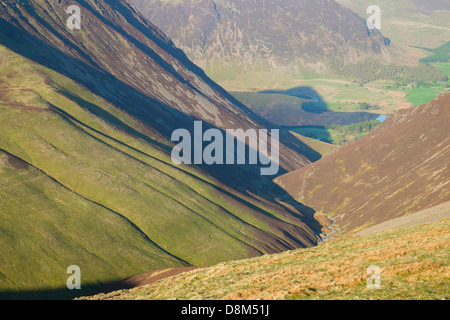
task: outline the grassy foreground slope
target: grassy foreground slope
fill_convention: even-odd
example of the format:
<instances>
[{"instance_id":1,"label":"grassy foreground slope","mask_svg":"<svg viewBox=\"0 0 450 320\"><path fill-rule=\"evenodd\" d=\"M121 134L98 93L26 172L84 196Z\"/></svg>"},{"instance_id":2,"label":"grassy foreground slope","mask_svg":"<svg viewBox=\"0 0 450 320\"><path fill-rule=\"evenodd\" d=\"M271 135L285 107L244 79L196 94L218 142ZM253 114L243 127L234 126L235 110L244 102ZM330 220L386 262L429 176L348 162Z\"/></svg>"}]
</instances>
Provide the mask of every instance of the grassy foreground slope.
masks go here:
<instances>
[{"instance_id":1,"label":"grassy foreground slope","mask_svg":"<svg viewBox=\"0 0 450 320\"><path fill-rule=\"evenodd\" d=\"M153 242L127 218L68 189L35 167L3 151L0 151L0 195L1 237L0 278L1 298L17 296L17 291L22 291L20 298L43 297L51 297L51 291L62 288L67 278L66 268L74 264L79 266L83 272L83 281L88 288L93 285L117 280L142 271L150 266L187 265L180 260L172 256ZM65 294L58 298L70 297L70 292L66 290Z\"/></svg>"},{"instance_id":2,"label":"grassy foreground slope","mask_svg":"<svg viewBox=\"0 0 450 320\"><path fill-rule=\"evenodd\" d=\"M87 299L227 299L414 299L448 299L450 295L450 265L449 261L450 233L450 220L444 219L439 222L388 231L363 237L359 236L343 235L337 239L323 243L316 247L292 251L240 261L228 262L204 269L195 270L158 281L142 287L89 297ZM381 289L367 289L367 268L373 264L381 268Z\"/></svg>"},{"instance_id":3,"label":"grassy foreground slope","mask_svg":"<svg viewBox=\"0 0 450 320\"><path fill-rule=\"evenodd\" d=\"M313 245L316 240L310 229L297 218L275 204L270 205L238 192L217 181L201 170L190 167L173 167L165 140L155 141L140 131L146 132L137 120L116 108L74 81L0 46L0 249L0 297L31 296L43 297L41 292L64 288L67 280L66 268L70 265L79 265L83 274L83 288L108 283L157 268L193 265L207 265L225 260L242 258L299 247Z\"/></svg>"}]
</instances>

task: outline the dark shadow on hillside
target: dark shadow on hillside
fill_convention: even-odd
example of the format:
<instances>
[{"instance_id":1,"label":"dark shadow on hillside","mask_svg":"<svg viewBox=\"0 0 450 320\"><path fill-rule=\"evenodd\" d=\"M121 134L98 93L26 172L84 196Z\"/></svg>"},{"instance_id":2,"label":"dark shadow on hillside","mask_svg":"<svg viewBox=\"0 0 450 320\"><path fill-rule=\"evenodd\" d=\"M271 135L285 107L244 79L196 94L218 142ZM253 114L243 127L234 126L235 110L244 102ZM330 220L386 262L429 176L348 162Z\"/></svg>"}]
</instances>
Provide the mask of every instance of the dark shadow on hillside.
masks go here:
<instances>
[{"instance_id":1,"label":"dark shadow on hillside","mask_svg":"<svg viewBox=\"0 0 450 320\"><path fill-rule=\"evenodd\" d=\"M333 140L331 139L331 135L328 129L324 126L302 126L298 127L288 127L288 129L301 135L310 138L331 144L333 144Z\"/></svg>"},{"instance_id":2,"label":"dark shadow on hillside","mask_svg":"<svg viewBox=\"0 0 450 320\"><path fill-rule=\"evenodd\" d=\"M306 100L310 100L302 104L301 107L304 111L311 113L316 113L320 114L329 111L328 105L323 99L319 93L311 87L307 86L303 86L301 87L297 87L286 90L268 90L262 91L259 93L272 94L279 94L291 96Z\"/></svg>"},{"instance_id":3,"label":"dark shadow on hillside","mask_svg":"<svg viewBox=\"0 0 450 320\"><path fill-rule=\"evenodd\" d=\"M110 283L105 283L97 285L81 285L81 289L70 290L67 288L57 288L47 289L45 288L33 290L10 290L0 291L0 300L72 300L81 297L91 295L97 292L103 288L115 284L115 281Z\"/></svg>"},{"instance_id":4,"label":"dark shadow on hillside","mask_svg":"<svg viewBox=\"0 0 450 320\"><path fill-rule=\"evenodd\" d=\"M278 103L273 103L269 106L255 106L254 111L267 120L284 127L317 126L342 125L349 125L354 123L363 122L376 119L379 115L367 112L337 112L330 109L328 104L318 92L311 87L307 86L293 88L288 90L266 90L258 93L292 96L301 99L308 100L304 102L290 103L282 100Z\"/></svg>"},{"instance_id":5,"label":"dark shadow on hillside","mask_svg":"<svg viewBox=\"0 0 450 320\"><path fill-rule=\"evenodd\" d=\"M129 24L159 46L184 65L189 70L198 76L209 85L225 97L236 103L238 102L225 90L207 76L205 72L190 60L182 50L176 47L170 39L166 39L164 34L157 34L150 31L156 27L150 24L145 20L142 21L136 18L130 7L122 2L114 0L103 0L124 16ZM101 21L123 36L141 50L147 54L162 67L169 72L180 81L187 85L196 92L204 96L202 92L199 91L186 80L178 74L174 68L149 47L131 35L119 26L114 24L97 13L95 9L91 7L87 1L83 0L79 0L80 4L87 8ZM168 45L164 40L169 40Z\"/></svg>"},{"instance_id":6,"label":"dark shadow on hillside","mask_svg":"<svg viewBox=\"0 0 450 320\"><path fill-rule=\"evenodd\" d=\"M131 25L144 35L150 39L176 59L181 62L184 66L202 79L207 84L227 99L239 107L244 112L256 119L267 127L273 127L273 124L267 122L236 99L219 85L208 77L205 72L191 61L182 50L176 47L171 41L167 44L159 37L149 30L154 27L145 26L146 21L139 21L134 14L125 7L123 3L113 0L106 1L113 9L120 11ZM176 77L178 80L187 85L196 92L210 100L210 98L204 95L177 73L173 67L165 61L151 49L143 43L128 33L122 28L112 23L99 14L90 6L88 2L84 0L80 0L80 3L91 11L97 18L123 36L141 50L147 54L153 59L162 67ZM292 136L286 140L287 146L305 155L311 161L316 161L320 159L321 155L305 144ZM285 132L281 134L284 138L290 134ZM282 170L281 174L285 173L288 171Z\"/></svg>"}]
</instances>

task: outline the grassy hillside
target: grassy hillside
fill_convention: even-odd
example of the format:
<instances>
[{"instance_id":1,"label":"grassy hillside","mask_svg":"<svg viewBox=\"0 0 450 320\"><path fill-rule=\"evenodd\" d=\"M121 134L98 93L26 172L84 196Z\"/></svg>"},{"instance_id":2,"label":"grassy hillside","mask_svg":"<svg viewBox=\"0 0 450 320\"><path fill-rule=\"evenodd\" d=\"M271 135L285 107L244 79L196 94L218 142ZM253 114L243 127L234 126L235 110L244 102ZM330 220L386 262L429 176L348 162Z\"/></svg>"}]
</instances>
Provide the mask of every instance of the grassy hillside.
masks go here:
<instances>
[{"instance_id":1,"label":"grassy hillside","mask_svg":"<svg viewBox=\"0 0 450 320\"><path fill-rule=\"evenodd\" d=\"M54 71L32 62L0 45L0 152L0 217L1 223L0 290L5 297L36 295L50 296L65 286L67 275L64 269L73 264L82 267L84 288L121 279L156 268L191 265L203 265L315 244L316 238L310 229L291 210L257 197L240 193L217 181L206 173L192 167L174 167L170 159L169 146L142 133L146 131L142 124L84 87Z\"/></svg>"},{"instance_id":2,"label":"grassy hillside","mask_svg":"<svg viewBox=\"0 0 450 320\"><path fill-rule=\"evenodd\" d=\"M344 235L313 248L291 251L247 260L228 262L211 267L192 271L164 279L142 287L89 297L86 299L133 299L234 299L238 300L253 299L411 299L449 299L450 287L450 266L449 262L450 222L447 218L439 222L387 231L363 237ZM381 269L381 289L367 289L367 268L374 265Z\"/></svg>"},{"instance_id":3,"label":"grassy hillside","mask_svg":"<svg viewBox=\"0 0 450 320\"><path fill-rule=\"evenodd\" d=\"M40 170L4 151L0 151L0 194L1 230L0 245L2 253L0 259L0 298L16 297L25 298L67 298L73 296L73 292L61 290L64 286L67 279L66 268L74 263L82 269L83 292L87 292L96 286L139 273L151 266L182 266L187 264L172 256L149 239L146 234L127 218L65 187Z\"/></svg>"}]
</instances>

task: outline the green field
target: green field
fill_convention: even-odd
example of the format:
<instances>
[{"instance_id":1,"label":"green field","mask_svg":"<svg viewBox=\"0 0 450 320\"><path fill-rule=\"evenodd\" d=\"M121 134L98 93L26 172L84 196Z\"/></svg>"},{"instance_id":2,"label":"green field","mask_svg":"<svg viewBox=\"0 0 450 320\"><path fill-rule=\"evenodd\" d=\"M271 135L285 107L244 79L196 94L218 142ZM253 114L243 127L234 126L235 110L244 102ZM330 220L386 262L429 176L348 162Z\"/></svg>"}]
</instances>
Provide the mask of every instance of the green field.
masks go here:
<instances>
[{"instance_id":1,"label":"green field","mask_svg":"<svg viewBox=\"0 0 450 320\"><path fill-rule=\"evenodd\" d=\"M422 105L432 100L447 89L450 85L450 79L447 82L429 83L425 83L422 87L416 88L405 88L404 91L407 95L406 94L406 99L414 106ZM448 75L449 79L450 77L450 62L445 63L431 63L436 67Z\"/></svg>"},{"instance_id":2,"label":"green field","mask_svg":"<svg viewBox=\"0 0 450 320\"><path fill-rule=\"evenodd\" d=\"M408 88L404 90L407 94L407 100L414 106L416 106L424 104L432 100L444 91L446 89L442 86L434 86L430 88L413 88L415 89Z\"/></svg>"},{"instance_id":3,"label":"green field","mask_svg":"<svg viewBox=\"0 0 450 320\"><path fill-rule=\"evenodd\" d=\"M447 83L450 84L450 63L432 63L434 66L438 68L442 71L449 76L449 81L448 79Z\"/></svg>"}]
</instances>

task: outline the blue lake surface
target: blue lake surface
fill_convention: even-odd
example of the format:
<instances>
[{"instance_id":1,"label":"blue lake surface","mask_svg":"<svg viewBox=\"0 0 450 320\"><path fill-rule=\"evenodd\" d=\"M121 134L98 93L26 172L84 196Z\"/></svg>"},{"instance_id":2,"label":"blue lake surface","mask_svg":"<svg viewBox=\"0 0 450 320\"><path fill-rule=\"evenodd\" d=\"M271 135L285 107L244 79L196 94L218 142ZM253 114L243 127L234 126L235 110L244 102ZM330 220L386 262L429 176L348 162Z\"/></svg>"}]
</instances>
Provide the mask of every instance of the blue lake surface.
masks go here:
<instances>
[{"instance_id":1,"label":"blue lake surface","mask_svg":"<svg viewBox=\"0 0 450 320\"><path fill-rule=\"evenodd\" d=\"M377 120L381 123L385 121L387 118L388 117L384 115L381 115L375 119Z\"/></svg>"}]
</instances>

